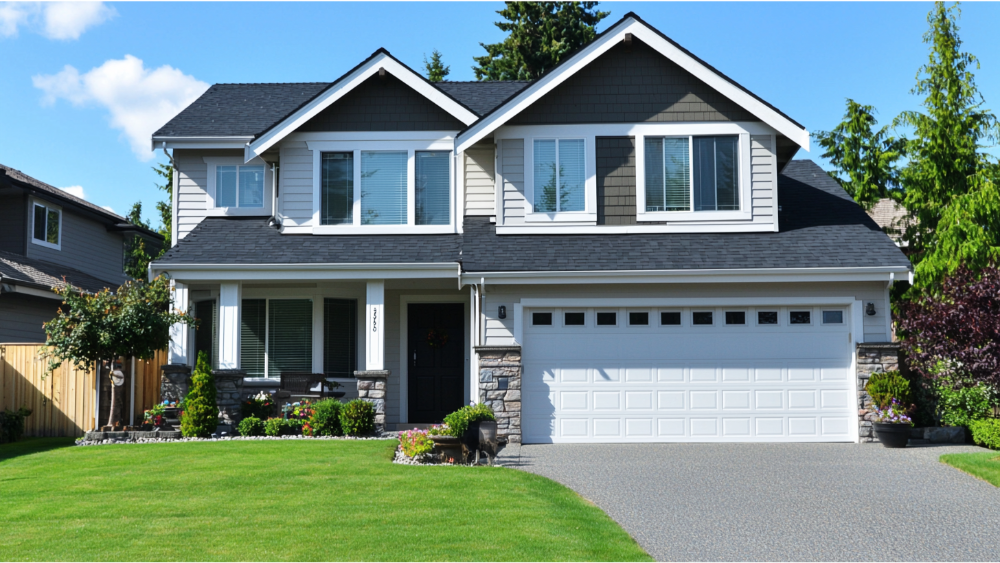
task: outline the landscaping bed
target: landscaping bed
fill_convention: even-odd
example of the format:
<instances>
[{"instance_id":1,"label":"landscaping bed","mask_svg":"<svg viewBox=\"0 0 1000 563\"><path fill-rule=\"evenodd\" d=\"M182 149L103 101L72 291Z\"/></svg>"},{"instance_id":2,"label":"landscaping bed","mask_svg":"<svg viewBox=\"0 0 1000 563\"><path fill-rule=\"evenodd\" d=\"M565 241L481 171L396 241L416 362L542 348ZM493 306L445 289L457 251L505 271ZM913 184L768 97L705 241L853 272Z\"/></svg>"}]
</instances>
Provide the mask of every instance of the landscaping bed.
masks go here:
<instances>
[{"instance_id":1,"label":"landscaping bed","mask_svg":"<svg viewBox=\"0 0 1000 563\"><path fill-rule=\"evenodd\" d=\"M967 473L990 483L1000 488L1000 452L984 452L982 453L972 453L948 454L941 456L940 461Z\"/></svg>"}]
</instances>

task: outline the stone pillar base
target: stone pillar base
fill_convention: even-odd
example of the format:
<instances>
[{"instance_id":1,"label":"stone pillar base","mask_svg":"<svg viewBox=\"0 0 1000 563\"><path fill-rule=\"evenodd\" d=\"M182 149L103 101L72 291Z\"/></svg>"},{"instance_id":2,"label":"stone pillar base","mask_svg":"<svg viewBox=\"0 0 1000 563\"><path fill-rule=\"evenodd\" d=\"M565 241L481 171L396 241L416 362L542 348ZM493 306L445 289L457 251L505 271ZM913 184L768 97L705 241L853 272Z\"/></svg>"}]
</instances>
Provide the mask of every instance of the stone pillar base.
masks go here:
<instances>
[{"instance_id":1,"label":"stone pillar base","mask_svg":"<svg viewBox=\"0 0 1000 563\"><path fill-rule=\"evenodd\" d=\"M223 370L212 370L217 394L216 400L219 411L220 424L235 427L241 418L240 410L243 382L247 371L236 369L225 369Z\"/></svg>"},{"instance_id":2,"label":"stone pillar base","mask_svg":"<svg viewBox=\"0 0 1000 563\"><path fill-rule=\"evenodd\" d=\"M161 366L160 402L165 401L176 402L185 398L191 386L191 367L181 364L169 364Z\"/></svg>"},{"instance_id":3,"label":"stone pillar base","mask_svg":"<svg viewBox=\"0 0 1000 563\"><path fill-rule=\"evenodd\" d=\"M390 374L390 370L368 370L364 371L355 371L354 374L357 379L357 387L360 399L365 400L372 403L375 411L375 423L377 431L383 431L385 427L385 401L387 389L387 379Z\"/></svg>"},{"instance_id":4,"label":"stone pillar base","mask_svg":"<svg viewBox=\"0 0 1000 563\"><path fill-rule=\"evenodd\" d=\"M509 346L475 346L479 361L479 401L488 405L492 408L497 419L497 436L506 438L509 443L521 443L521 348L517 345Z\"/></svg>"},{"instance_id":5,"label":"stone pillar base","mask_svg":"<svg viewBox=\"0 0 1000 563\"><path fill-rule=\"evenodd\" d=\"M875 417L872 397L864 390L872 373L899 370L899 342L883 342L881 343L858 343L857 348L857 389L859 429L859 442L864 443L877 441L871 421Z\"/></svg>"}]
</instances>

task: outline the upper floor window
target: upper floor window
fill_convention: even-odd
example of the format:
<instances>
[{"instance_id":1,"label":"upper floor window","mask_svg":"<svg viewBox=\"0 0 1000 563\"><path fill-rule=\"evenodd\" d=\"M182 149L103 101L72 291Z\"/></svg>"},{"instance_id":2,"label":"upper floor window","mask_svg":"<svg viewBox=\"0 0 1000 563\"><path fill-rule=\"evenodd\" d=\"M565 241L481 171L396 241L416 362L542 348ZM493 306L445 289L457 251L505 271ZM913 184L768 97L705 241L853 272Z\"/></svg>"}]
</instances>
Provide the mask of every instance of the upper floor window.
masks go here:
<instances>
[{"instance_id":1,"label":"upper floor window","mask_svg":"<svg viewBox=\"0 0 1000 563\"><path fill-rule=\"evenodd\" d=\"M586 176L585 163L585 143L583 139L535 139L533 143L533 212L554 213L576 211L585 211L586 198L585 183Z\"/></svg>"},{"instance_id":2,"label":"upper floor window","mask_svg":"<svg viewBox=\"0 0 1000 563\"><path fill-rule=\"evenodd\" d=\"M218 165L216 169L216 188L215 203L216 207L225 208L261 208L264 204L264 167L259 165L253 166L228 166Z\"/></svg>"},{"instance_id":3,"label":"upper floor window","mask_svg":"<svg viewBox=\"0 0 1000 563\"><path fill-rule=\"evenodd\" d=\"M61 229L61 210L57 208L38 202L33 203L33 214L32 241L36 244L53 248L60 249Z\"/></svg>"},{"instance_id":4,"label":"upper floor window","mask_svg":"<svg viewBox=\"0 0 1000 563\"><path fill-rule=\"evenodd\" d=\"M739 135L725 136L645 137L645 212L672 211L740 211L739 178Z\"/></svg>"}]
</instances>

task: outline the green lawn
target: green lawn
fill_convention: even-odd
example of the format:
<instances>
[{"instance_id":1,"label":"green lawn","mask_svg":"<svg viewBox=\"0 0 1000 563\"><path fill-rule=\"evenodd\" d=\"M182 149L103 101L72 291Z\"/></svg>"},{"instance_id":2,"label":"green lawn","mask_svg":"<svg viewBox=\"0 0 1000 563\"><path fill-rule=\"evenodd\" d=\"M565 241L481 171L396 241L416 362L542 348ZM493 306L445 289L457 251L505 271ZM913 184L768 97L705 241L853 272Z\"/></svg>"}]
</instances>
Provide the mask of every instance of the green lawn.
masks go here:
<instances>
[{"instance_id":1,"label":"green lawn","mask_svg":"<svg viewBox=\"0 0 1000 563\"><path fill-rule=\"evenodd\" d=\"M985 452L979 453L945 454L940 457L940 461L957 468L963 471L988 482L1000 488L1000 452Z\"/></svg>"},{"instance_id":2,"label":"green lawn","mask_svg":"<svg viewBox=\"0 0 1000 563\"><path fill-rule=\"evenodd\" d=\"M507 468L398 466L390 462L396 441L253 441L72 447L69 439L33 439L0 447L0 560L106 561L239 560L613 560L628 561L649 560L649 556L602 511L567 488L542 477Z\"/></svg>"}]
</instances>

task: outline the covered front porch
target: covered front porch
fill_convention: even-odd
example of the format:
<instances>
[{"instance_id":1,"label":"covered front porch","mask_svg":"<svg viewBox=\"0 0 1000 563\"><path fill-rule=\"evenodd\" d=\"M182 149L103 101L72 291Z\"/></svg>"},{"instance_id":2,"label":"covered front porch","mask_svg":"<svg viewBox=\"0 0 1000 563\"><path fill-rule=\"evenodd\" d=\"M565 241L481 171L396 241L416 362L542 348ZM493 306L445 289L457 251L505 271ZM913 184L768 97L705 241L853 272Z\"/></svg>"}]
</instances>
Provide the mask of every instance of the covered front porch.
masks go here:
<instances>
[{"instance_id":1,"label":"covered front porch","mask_svg":"<svg viewBox=\"0 0 1000 563\"><path fill-rule=\"evenodd\" d=\"M186 309L200 320L200 327L174 326L170 349L170 363L194 367L199 352L206 352L215 371L242 374L241 400L263 391L274 393L280 388L282 373L312 372L339 384L345 400L361 397L374 402L378 424L390 431L410 425L440 422L447 414L480 397L472 336L477 327L474 287L459 288L456 264L436 264L405 268L400 266L361 270L339 268L253 267L238 268L178 267L164 269L173 281L175 307Z\"/></svg>"}]
</instances>

